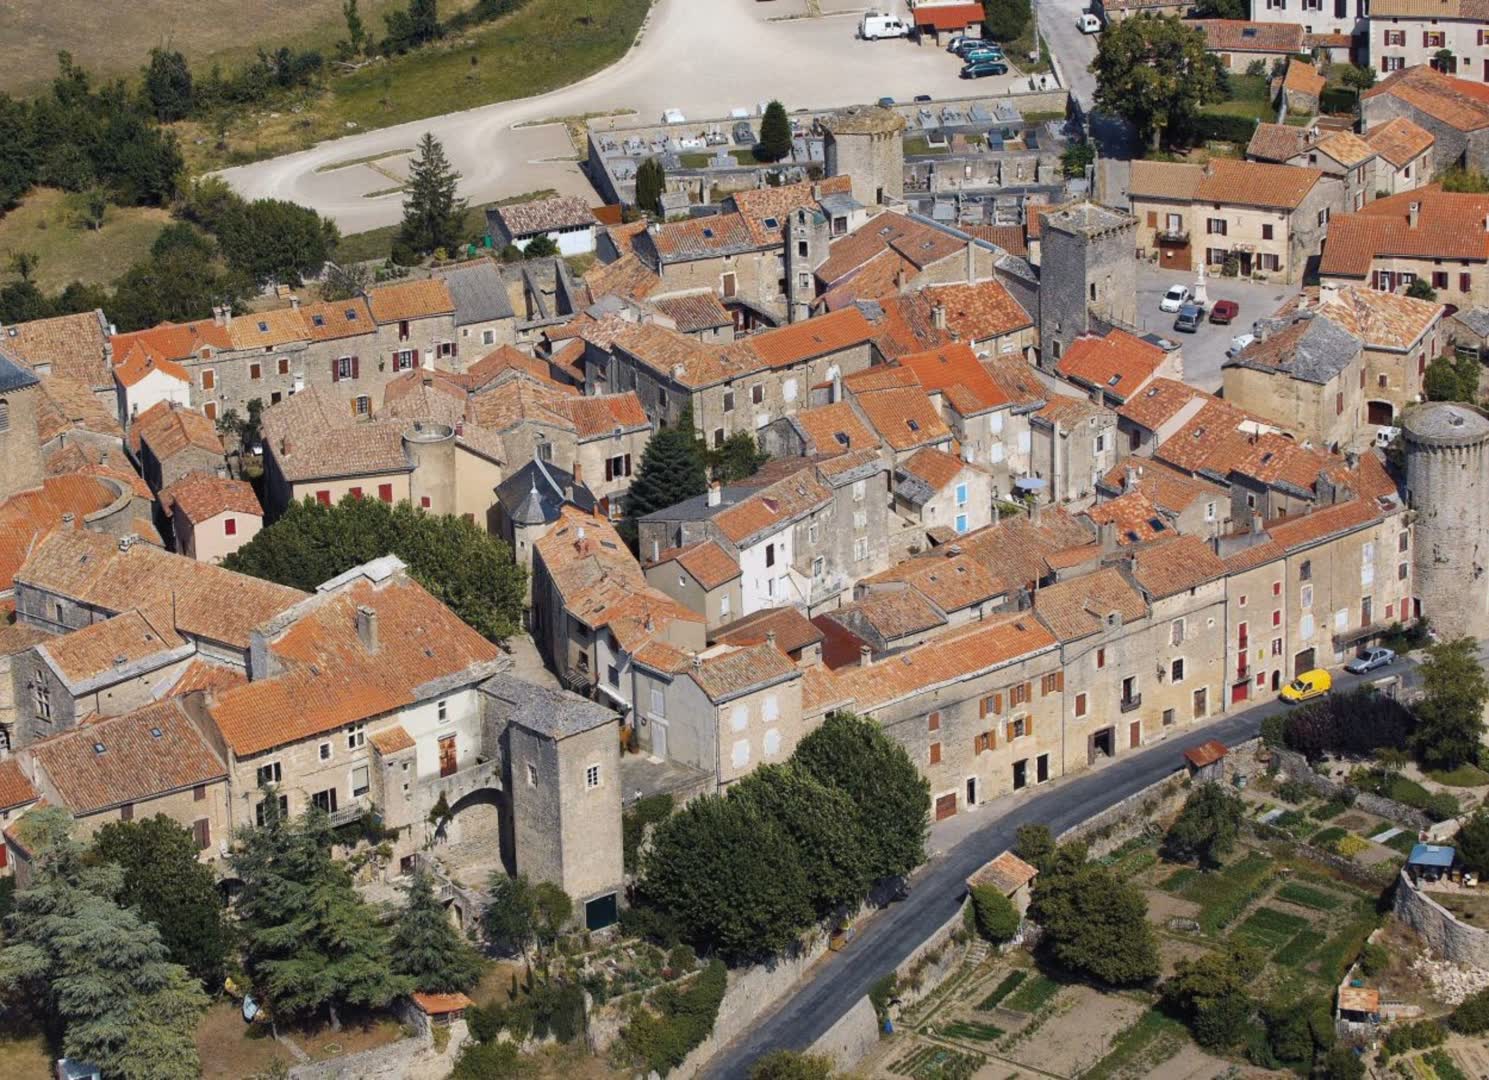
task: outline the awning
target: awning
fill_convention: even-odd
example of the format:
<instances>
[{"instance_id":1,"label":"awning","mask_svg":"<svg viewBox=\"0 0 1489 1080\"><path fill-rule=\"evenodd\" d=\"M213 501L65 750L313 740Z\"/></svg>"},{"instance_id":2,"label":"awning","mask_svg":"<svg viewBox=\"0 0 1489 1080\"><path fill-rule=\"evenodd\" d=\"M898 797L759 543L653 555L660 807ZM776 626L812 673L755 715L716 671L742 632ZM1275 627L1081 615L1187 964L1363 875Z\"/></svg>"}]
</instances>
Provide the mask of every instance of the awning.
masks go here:
<instances>
[{"instance_id":1,"label":"awning","mask_svg":"<svg viewBox=\"0 0 1489 1080\"><path fill-rule=\"evenodd\" d=\"M951 4L919 4L912 10L911 19L916 27L937 30L961 30L970 25L982 22L984 15L981 3L953 3Z\"/></svg>"},{"instance_id":2,"label":"awning","mask_svg":"<svg viewBox=\"0 0 1489 1080\"><path fill-rule=\"evenodd\" d=\"M629 712L632 708L632 703L616 691L611 689L602 682L597 682L596 687L600 693L611 699L619 708L623 712Z\"/></svg>"}]
</instances>

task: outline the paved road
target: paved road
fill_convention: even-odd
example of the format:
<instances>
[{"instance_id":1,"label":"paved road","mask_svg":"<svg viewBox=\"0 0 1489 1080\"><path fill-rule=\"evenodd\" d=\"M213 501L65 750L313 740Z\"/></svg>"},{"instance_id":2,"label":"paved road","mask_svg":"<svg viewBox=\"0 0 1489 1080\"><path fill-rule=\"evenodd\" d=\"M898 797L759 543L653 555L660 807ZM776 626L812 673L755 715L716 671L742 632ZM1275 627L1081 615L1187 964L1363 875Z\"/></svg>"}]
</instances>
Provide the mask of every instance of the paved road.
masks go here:
<instances>
[{"instance_id":1,"label":"paved road","mask_svg":"<svg viewBox=\"0 0 1489 1080\"><path fill-rule=\"evenodd\" d=\"M551 160L572 155L561 127L513 129L515 125L592 112L634 108L641 123L657 120L666 108L679 108L691 119L724 116L732 109L779 97L790 109L833 107L891 96L907 101L917 94L954 97L974 90L959 78L959 61L944 50L903 41L857 41L858 12L815 18L781 19L792 7L744 0L657 0L640 43L620 61L585 80L550 93L347 136L304 151L224 171L223 176L245 196L284 198L312 207L336 220L344 234L397 222L402 210L398 195L369 199L364 195L389 187L388 176L363 165L316 172L319 168L413 147L425 131L433 132L462 176L461 193L475 203L546 187L589 196L593 194L574 163ZM406 159L393 155L378 164L400 175ZM975 92L999 91L998 78L977 82ZM871 6L904 11L902 1Z\"/></svg>"},{"instance_id":2,"label":"paved road","mask_svg":"<svg viewBox=\"0 0 1489 1080\"><path fill-rule=\"evenodd\" d=\"M1262 718L1285 710L1276 699L1234 714L1135 753L1124 754L1108 764L1058 784L1032 797L1005 800L1006 811L994 802L965 817L977 823L970 831L956 818L941 825L961 825L963 834L935 855L918 877L908 900L892 905L861 925L855 942L843 953L828 953L786 1002L748 1034L721 1051L705 1074L712 1080L744 1080L753 1061L774 1048L805 1049L829 1029L886 972L892 970L953 914L963 899L965 876L1013 844L1018 826L1030 823L1045 823L1056 835L1178 770L1181 750L1212 737L1234 746L1258 735ZM1416 667L1405 661L1369 675L1370 680L1398 672L1410 681ZM1339 672L1335 678L1335 689L1347 689L1362 680Z\"/></svg>"}]
</instances>

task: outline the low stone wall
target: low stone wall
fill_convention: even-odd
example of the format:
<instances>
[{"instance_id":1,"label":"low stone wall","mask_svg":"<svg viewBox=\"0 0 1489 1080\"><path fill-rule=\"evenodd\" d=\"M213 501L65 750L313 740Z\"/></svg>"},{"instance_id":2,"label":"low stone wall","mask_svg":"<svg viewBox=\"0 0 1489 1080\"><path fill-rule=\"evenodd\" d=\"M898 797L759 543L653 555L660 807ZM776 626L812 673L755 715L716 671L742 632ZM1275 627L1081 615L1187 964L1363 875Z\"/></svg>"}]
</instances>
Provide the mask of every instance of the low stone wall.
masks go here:
<instances>
[{"instance_id":1,"label":"low stone wall","mask_svg":"<svg viewBox=\"0 0 1489 1080\"><path fill-rule=\"evenodd\" d=\"M812 1045L809 1052L830 1057L836 1069L846 1072L852 1070L859 1062L876 1048L879 1040L879 1024L872 1004L866 995L853 1005L846 1014Z\"/></svg>"},{"instance_id":2,"label":"low stone wall","mask_svg":"<svg viewBox=\"0 0 1489 1080\"><path fill-rule=\"evenodd\" d=\"M466 1023L462 1019L450 1025L450 1039L443 1053L437 1052L429 1034L402 1039L395 1043L328 1061L295 1065L288 1071L292 1080L443 1080L450 1075L460 1048L468 1036Z\"/></svg>"},{"instance_id":3,"label":"low stone wall","mask_svg":"<svg viewBox=\"0 0 1489 1080\"><path fill-rule=\"evenodd\" d=\"M965 925L965 910L971 899L965 897L952 916L922 942L894 971L901 982L897 994L901 1001L900 1009L913 1005L934 991L964 960L964 950L952 941L952 936ZM914 971L918 976L918 986L907 985L906 979ZM939 954L933 961L932 954Z\"/></svg>"},{"instance_id":4,"label":"low stone wall","mask_svg":"<svg viewBox=\"0 0 1489 1080\"><path fill-rule=\"evenodd\" d=\"M1334 798L1353 788L1315 773L1303 755L1278 747L1272 751L1279 764L1279 773L1304 786L1321 798ZM1366 792L1356 792L1354 806L1418 832L1431 828L1432 822L1423 812L1390 799Z\"/></svg>"},{"instance_id":5,"label":"low stone wall","mask_svg":"<svg viewBox=\"0 0 1489 1080\"><path fill-rule=\"evenodd\" d=\"M1489 931L1469 926L1461 922L1425 892L1417 889L1404 871L1399 876L1394 899L1394 913L1416 931L1434 954L1464 965L1489 970Z\"/></svg>"}]
</instances>

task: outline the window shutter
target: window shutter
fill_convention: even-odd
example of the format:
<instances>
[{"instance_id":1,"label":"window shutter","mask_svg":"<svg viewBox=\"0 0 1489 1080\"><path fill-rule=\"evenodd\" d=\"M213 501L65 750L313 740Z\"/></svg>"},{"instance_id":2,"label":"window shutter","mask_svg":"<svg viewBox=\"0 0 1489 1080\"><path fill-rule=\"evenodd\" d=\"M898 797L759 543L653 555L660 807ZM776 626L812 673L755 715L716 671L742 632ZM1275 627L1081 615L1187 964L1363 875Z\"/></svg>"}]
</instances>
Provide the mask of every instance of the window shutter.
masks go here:
<instances>
[{"instance_id":1,"label":"window shutter","mask_svg":"<svg viewBox=\"0 0 1489 1080\"><path fill-rule=\"evenodd\" d=\"M358 416L358 403L356 398L353 398L350 402L351 411L353 416Z\"/></svg>"},{"instance_id":2,"label":"window shutter","mask_svg":"<svg viewBox=\"0 0 1489 1080\"><path fill-rule=\"evenodd\" d=\"M1055 688L1057 692L1064 692L1064 677L1063 668L1055 673Z\"/></svg>"},{"instance_id":3,"label":"window shutter","mask_svg":"<svg viewBox=\"0 0 1489 1080\"><path fill-rule=\"evenodd\" d=\"M613 480L612 459L607 457L605 460L604 473L604 478L607 482Z\"/></svg>"},{"instance_id":4,"label":"window shutter","mask_svg":"<svg viewBox=\"0 0 1489 1080\"><path fill-rule=\"evenodd\" d=\"M354 380L359 378L359 358L356 354L351 357L351 376Z\"/></svg>"},{"instance_id":5,"label":"window shutter","mask_svg":"<svg viewBox=\"0 0 1489 1080\"><path fill-rule=\"evenodd\" d=\"M1147 223L1149 228L1156 228L1158 215L1156 211L1147 211Z\"/></svg>"},{"instance_id":6,"label":"window shutter","mask_svg":"<svg viewBox=\"0 0 1489 1080\"><path fill-rule=\"evenodd\" d=\"M1023 686L1023 702L1026 703L1032 701L1032 683L1026 682Z\"/></svg>"},{"instance_id":7,"label":"window shutter","mask_svg":"<svg viewBox=\"0 0 1489 1080\"><path fill-rule=\"evenodd\" d=\"M1011 742L1014 738L1014 725L1012 721L1006 722L1005 733L1005 740Z\"/></svg>"},{"instance_id":8,"label":"window shutter","mask_svg":"<svg viewBox=\"0 0 1489 1080\"><path fill-rule=\"evenodd\" d=\"M1003 697L1002 692L996 692L992 695L993 705L993 712L1000 715L1003 710Z\"/></svg>"},{"instance_id":9,"label":"window shutter","mask_svg":"<svg viewBox=\"0 0 1489 1080\"><path fill-rule=\"evenodd\" d=\"M628 453L624 455L624 475L628 477L632 475L632 455Z\"/></svg>"},{"instance_id":10,"label":"window shutter","mask_svg":"<svg viewBox=\"0 0 1489 1080\"><path fill-rule=\"evenodd\" d=\"M993 750L997 748L996 734L995 729L990 729L985 735L986 742L989 750Z\"/></svg>"},{"instance_id":11,"label":"window shutter","mask_svg":"<svg viewBox=\"0 0 1489 1080\"><path fill-rule=\"evenodd\" d=\"M980 704L979 718L982 719L986 718L989 710L989 698L985 697L981 699Z\"/></svg>"},{"instance_id":12,"label":"window shutter","mask_svg":"<svg viewBox=\"0 0 1489 1080\"><path fill-rule=\"evenodd\" d=\"M330 362L332 383L336 383L339 382L339 360L333 358Z\"/></svg>"},{"instance_id":13,"label":"window shutter","mask_svg":"<svg viewBox=\"0 0 1489 1080\"><path fill-rule=\"evenodd\" d=\"M1026 736L1033 736L1033 717L1031 715L1024 718L1024 732Z\"/></svg>"}]
</instances>

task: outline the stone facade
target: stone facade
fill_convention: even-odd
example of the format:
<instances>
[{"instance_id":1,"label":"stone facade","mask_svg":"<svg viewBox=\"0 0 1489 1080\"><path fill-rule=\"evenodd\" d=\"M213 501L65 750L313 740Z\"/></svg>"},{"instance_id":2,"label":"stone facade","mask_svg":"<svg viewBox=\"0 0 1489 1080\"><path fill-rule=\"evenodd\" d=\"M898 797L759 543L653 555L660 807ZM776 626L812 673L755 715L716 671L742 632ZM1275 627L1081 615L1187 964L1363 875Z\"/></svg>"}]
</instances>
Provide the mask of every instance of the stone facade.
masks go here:
<instances>
[{"instance_id":1,"label":"stone facade","mask_svg":"<svg viewBox=\"0 0 1489 1080\"><path fill-rule=\"evenodd\" d=\"M1407 412L1403 427L1407 461L1407 501L1416 513L1414 563L1418 610L1448 640L1461 636L1482 637L1489 633L1489 578L1484 571L1489 555L1485 550L1485 537L1489 535L1489 493L1484 489L1489 462L1489 420L1481 411L1465 405L1428 404Z\"/></svg>"},{"instance_id":2,"label":"stone facade","mask_svg":"<svg viewBox=\"0 0 1489 1080\"><path fill-rule=\"evenodd\" d=\"M19 492L40 488L45 475L38 432L37 417L41 393L38 382L28 375L25 382L13 389L0 393L0 460L5 464L0 470L0 503Z\"/></svg>"},{"instance_id":3,"label":"stone facade","mask_svg":"<svg viewBox=\"0 0 1489 1080\"><path fill-rule=\"evenodd\" d=\"M1041 365L1052 366L1075 339L1093 328L1092 315L1108 323L1131 326L1136 323L1136 264L1132 256L1135 248L1137 219L1130 215L1086 204L1043 215L1039 301Z\"/></svg>"}]
</instances>

